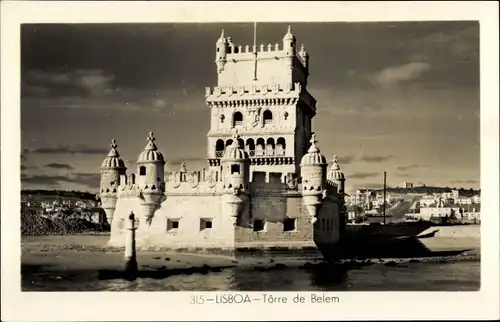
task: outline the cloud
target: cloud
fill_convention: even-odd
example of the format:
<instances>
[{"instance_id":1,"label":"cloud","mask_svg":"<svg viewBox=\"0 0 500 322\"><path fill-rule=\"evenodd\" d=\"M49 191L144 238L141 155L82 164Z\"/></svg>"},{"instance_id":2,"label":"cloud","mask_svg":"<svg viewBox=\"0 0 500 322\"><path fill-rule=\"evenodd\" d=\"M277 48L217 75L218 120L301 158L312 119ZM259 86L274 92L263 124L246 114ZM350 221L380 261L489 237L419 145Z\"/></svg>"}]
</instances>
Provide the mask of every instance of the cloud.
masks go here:
<instances>
[{"instance_id":1,"label":"cloud","mask_svg":"<svg viewBox=\"0 0 500 322\"><path fill-rule=\"evenodd\" d=\"M380 156L376 156L364 155L359 158L360 162L361 161L372 163L377 163L381 162L386 161L393 158L393 156L392 155Z\"/></svg>"},{"instance_id":2,"label":"cloud","mask_svg":"<svg viewBox=\"0 0 500 322\"><path fill-rule=\"evenodd\" d=\"M21 91L21 97L52 96L61 96L72 95L87 96L104 95L112 92L112 82L116 76L99 69L76 69L62 72L58 71L50 71L36 69L27 71L23 76Z\"/></svg>"},{"instance_id":3,"label":"cloud","mask_svg":"<svg viewBox=\"0 0 500 322\"><path fill-rule=\"evenodd\" d=\"M90 188L98 188L100 185L100 174L98 173L75 173L72 179L71 178L72 182L81 184L86 186Z\"/></svg>"},{"instance_id":4,"label":"cloud","mask_svg":"<svg viewBox=\"0 0 500 322\"><path fill-rule=\"evenodd\" d=\"M401 171L405 171L413 169L422 168L426 166L415 164L411 164L413 165L399 166L398 165L397 170Z\"/></svg>"},{"instance_id":5,"label":"cloud","mask_svg":"<svg viewBox=\"0 0 500 322\"><path fill-rule=\"evenodd\" d=\"M337 157L338 163L341 164L349 164L354 160L354 156L339 156L341 157Z\"/></svg>"},{"instance_id":6,"label":"cloud","mask_svg":"<svg viewBox=\"0 0 500 322\"><path fill-rule=\"evenodd\" d=\"M407 173L397 173L396 176L402 178L411 178L415 177L414 175Z\"/></svg>"},{"instance_id":7,"label":"cloud","mask_svg":"<svg viewBox=\"0 0 500 322\"><path fill-rule=\"evenodd\" d=\"M67 164L53 163L51 163L44 166L48 168L61 169L66 169L70 170L74 168L73 167Z\"/></svg>"},{"instance_id":8,"label":"cloud","mask_svg":"<svg viewBox=\"0 0 500 322\"><path fill-rule=\"evenodd\" d=\"M58 175L34 175L30 176L23 174L21 175L21 179L23 183L28 184L38 185L53 186L58 186L65 183L69 183L78 184L86 186L90 188L95 188L99 187L100 174L90 173L76 173L69 177Z\"/></svg>"},{"instance_id":9,"label":"cloud","mask_svg":"<svg viewBox=\"0 0 500 322\"><path fill-rule=\"evenodd\" d=\"M419 77L425 72L431 68L431 64L420 62L413 62L402 65L388 67L375 73L371 78L371 82L377 85L386 86L394 86L406 82L417 79Z\"/></svg>"},{"instance_id":10,"label":"cloud","mask_svg":"<svg viewBox=\"0 0 500 322\"><path fill-rule=\"evenodd\" d=\"M24 175L21 178L22 182L25 183L33 184L38 185L57 186L58 185L62 182L68 182L66 177L57 175L51 176L53 175L34 175L30 176Z\"/></svg>"},{"instance_id":11,"label":"cloud","mask_svg":"<svg viewBox=\"0 0 500 322\"><path fill-rule=\"evenodd\" d=\"M358 173L354 173L347 176L349 180L350 179L363 179L373 177L380 176L380 173L372 172L356 172Z\"/></svg>"},{"instance_id":12,"label":"cloud","mask_svg":"<svg viewBox=\"0 0 500 322\"><path fill-rule=\"evenodd\" d=\"M479 47L479 24L475 23L474 25L459 29L453 28L447 30L443 29L420 38L416 38L409 42L408 46L415 50L413 57L420 59L426 59L427 61L438 62L448 61L451 62L460 62L471 61L477 58ZM425 50L428 54L423 54Z\"/></svg>"},{"instance_id":13,"label":"cloud","mask_svg":"<svg viewBox=\"0 0 500 322\"><path fill-rule=\"evenodd\" d=\"M34 149L25 149L25 152L41 154L106 154L109 152L108 149L91 147L83 144L80 144L73 147L67 146L62 145L54 148L50 147Z\"/></svg>"}]
</instances>

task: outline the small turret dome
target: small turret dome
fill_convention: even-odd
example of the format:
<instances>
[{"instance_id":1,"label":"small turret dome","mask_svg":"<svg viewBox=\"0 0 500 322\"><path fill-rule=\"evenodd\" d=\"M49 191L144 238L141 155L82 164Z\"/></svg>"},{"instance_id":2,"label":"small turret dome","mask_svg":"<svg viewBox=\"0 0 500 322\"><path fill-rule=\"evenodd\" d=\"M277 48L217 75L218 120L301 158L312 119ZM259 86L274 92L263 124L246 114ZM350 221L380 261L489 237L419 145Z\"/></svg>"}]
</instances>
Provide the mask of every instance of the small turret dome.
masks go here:
<instances>
[{"instance_id":1,"label":"small turret dome","mask_svg":"<svg viewBox=\"0 0 500 322\"><path fill-rule=\"evenodd\" d=\"M330 169L329 174L329 178L332 180L341 180L345 179L344 173L341 171L339 166L337 157L336 154L333 158L333 163Z\"/></svg>"},{"instance_id":2,"label":"small turret dome","mask_svg":"<svg viewBox=\"0 0 500 322\"><path fill-rule=\"evenodd\" d=\"M288 28L287 32L284 37L283 40L286 41L290 41L295 42L296 40L295 36L294 35L291 30L291 26L288 26Z\"/></svg>"},{"instance_id":3,"label":"small turret dome","mask_svg":"<svg viewBox=\"0 0 500 322\"><path fill-rule=\"evenodd\" d=\"M110 148L111 148L106 159L104 159L101 165L101 168L125 168L125 165L123 160L121 159L119 154L117 150L116 151L117 146L116 141L117 140L113 139Z\"/></svg>"},{"instance_id":4,"label":"small turret dome","mask_svg":"<svg viewBox=\"0 0 500 322\"><path fill-rule=\"evenodd\" d=\"M239 141L240 137L238 134L237 129L233 135L233 141L231 145L227 147L223 157L222 161L232 160L230 161L239 161L248 159L249 157L248 153L243 149L240 147L240 143Z\"/></svg>"},{"instance_id":5,"label":"small turret dome","mask_svg":"<svg viewBox=\"0 0 500 322\"><path fill-rule=\"evenodd\" d=\"M154 142L155 140L154 135L153 137L153 132L150 132L148 138L147 137L148 143L143 152L140 154L137 162L139 163L148 162L164 162L164 158L161 152L159 152Z\"/></svg>"},{"instance_id":6,"label":"small turret dome","mask_svg":"<svg viewBox=\"0 0 500 322\"><path fill-rule=\"evenodd\" d=\"M327 164L325 156L322 155L316 143L317 143L316 137L315 133L313 133L310 140L311 144L310 149L309 147L308 153L303 156L301 162L301 166L306 166L323 165Z\"/></svg>"}]
</instances>

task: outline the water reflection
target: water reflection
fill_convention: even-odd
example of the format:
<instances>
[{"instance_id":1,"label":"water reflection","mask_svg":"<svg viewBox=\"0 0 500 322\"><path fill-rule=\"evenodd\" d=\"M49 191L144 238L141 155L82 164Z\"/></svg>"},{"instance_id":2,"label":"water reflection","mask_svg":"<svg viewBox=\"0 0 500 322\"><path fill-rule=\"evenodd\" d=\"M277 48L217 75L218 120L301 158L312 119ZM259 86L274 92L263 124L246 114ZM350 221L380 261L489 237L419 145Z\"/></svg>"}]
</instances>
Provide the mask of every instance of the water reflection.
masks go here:
<instances>
[{"instance_id":1,"label":"water reflection","mask_svg":"<svg viewBox=\"0 0 500 322\"><path fill-rule=\"evenodd\" d=\"M410 264L406 266L392 267L377 264L360 267L347 267L321 263L296 266L269 266L264 269L249 267L233 267L205 274L199 273L189 273L167 274L162 277L152 271L142 271L142 277L134 281L128 281L118 277L101 279L98 271L50 271L41 267L22 270L22 291L225 291L229 290L238 291L331 291L335 290L350 291L416 291L420 290L437 291L478 291L480 283L480 262L459 262L443 264Z\"/></svg>"}]
</instances>

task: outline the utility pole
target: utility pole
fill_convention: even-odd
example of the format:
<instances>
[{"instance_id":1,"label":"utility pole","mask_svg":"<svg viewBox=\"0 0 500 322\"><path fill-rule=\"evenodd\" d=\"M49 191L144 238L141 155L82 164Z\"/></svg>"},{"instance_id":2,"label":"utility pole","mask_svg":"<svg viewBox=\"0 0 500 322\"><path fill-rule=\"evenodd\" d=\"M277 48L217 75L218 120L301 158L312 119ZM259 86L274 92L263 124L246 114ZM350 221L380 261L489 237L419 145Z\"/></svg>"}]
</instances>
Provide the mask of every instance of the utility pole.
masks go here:
<instances>
[{"instance_id":1,"label":"utility pole","mask_svg":"<svg viewBox=\"0 0 500 322\"><path fill-rule=\"evenodd\" d=\"M383 220L384 226L386 223L386 171L384 171L383 182Z\"/></svg>"},{"instance_id":2,"label":"utility pole","mask_svg":"<svg viewBox=\"0 0 500 322\"><path fill-rule=\"evenodd\" d=\"M254 33L253 44L254 62L254 81L258 80L257 79L257 53L256 40L257 22L254 22Z\"/></svg>"}]
</instances>

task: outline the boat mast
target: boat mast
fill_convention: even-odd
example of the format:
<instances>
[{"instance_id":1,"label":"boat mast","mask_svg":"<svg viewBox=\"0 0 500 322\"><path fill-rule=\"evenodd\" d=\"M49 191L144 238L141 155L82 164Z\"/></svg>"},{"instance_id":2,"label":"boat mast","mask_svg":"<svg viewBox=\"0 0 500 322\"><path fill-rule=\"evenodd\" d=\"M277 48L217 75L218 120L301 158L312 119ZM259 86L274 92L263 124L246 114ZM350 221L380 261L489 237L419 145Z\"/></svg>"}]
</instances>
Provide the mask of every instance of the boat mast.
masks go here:
<instances>
[{"instance_id":1,"label":"boat mast","mask_svg":"<svg viewBox=\"0 0 500 322\"><path fill-rule=\"evenodd\" d=\"M383 182L383 220L384 226L386 223L386 213L385 215L386 209L386 171L384 171Z\"/></svg>"}]
</instances>

